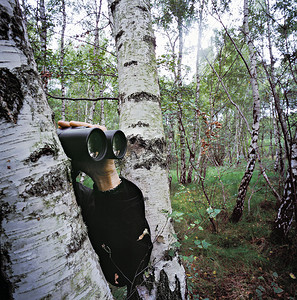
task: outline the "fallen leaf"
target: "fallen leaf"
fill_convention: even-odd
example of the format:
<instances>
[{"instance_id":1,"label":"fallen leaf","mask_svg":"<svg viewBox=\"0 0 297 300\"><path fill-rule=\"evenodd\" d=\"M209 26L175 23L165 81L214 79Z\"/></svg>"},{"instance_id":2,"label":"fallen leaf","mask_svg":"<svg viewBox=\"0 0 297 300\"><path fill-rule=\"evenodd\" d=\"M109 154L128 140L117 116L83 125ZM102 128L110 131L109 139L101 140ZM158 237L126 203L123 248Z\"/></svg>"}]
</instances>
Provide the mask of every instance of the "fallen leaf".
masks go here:
<instances>
[{"instance_id":1,"label":"fallen leaf","mask_svg":"<svg viewBox=\"0 0 297 300\"><path fill-rule=\"evenodd\" d=\"M157 238L157 242L160 243L161 243L165 244L165 240L163 236L161 235L160 234Z\"/></svg>"}]
</instances>

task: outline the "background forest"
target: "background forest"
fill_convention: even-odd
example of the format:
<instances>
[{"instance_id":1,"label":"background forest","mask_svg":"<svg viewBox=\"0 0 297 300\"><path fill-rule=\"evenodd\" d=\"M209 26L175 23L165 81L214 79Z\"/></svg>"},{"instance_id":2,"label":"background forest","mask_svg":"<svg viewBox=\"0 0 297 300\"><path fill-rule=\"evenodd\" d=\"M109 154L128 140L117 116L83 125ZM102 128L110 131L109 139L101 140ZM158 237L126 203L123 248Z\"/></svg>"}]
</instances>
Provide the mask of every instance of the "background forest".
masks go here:
<instances>
[{"instance_id":1,"label":"background forest","mask_svg":"<svg viewBox=\"0 0 297 300\"><path fill-rule=\"evenodd\" d=\"M179 248L187 273L190 299L297 299L297 240L296 235L297 189L297 139L296 132L297 110L297 0L287 1L253 0L249 1L161 0L152 2L152 12L156 35L156 48L164 127L167 141L169 181L171 186L173 213L164 212L174 219L178 241L169 252ZM118 103L117 64L106 0L40 0L36 1L22 0L22 6L30 40L46 93L56 121L61 119L85 121L105 125L110 129L118 128Z\"/></svg>"}]
</instances>

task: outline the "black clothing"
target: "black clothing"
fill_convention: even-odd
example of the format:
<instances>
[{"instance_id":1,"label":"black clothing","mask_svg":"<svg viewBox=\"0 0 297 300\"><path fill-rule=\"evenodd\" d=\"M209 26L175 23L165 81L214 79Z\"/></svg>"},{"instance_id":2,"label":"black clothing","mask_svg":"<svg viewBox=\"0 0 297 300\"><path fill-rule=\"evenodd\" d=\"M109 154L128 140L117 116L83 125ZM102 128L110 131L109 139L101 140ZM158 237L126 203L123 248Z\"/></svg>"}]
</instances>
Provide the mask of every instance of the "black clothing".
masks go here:
<instances>
[{"instance_id":1,"label":"black clothing","mask_svg":"<svg viewBox=\"0 0 297 300\"><path fill-rule=\"evenodd\" d=\"M103 192L99 191L95 185L93 190L86 187L79 183L74 183L77 201L82 209L82 214L87 227L90 240L94 249L98 255L102 270L107 280L112 284L116 286L121 286L128 285L131 289L135 284L136 279L142 280L137 275L141 274L148 264L152 248L152 246L150 234L142 234L149 231L149 226L145 218L144 203L142 192L131 182L121 177L122 181L120 185L111 191Z\"/></svg>"}]
</instances>

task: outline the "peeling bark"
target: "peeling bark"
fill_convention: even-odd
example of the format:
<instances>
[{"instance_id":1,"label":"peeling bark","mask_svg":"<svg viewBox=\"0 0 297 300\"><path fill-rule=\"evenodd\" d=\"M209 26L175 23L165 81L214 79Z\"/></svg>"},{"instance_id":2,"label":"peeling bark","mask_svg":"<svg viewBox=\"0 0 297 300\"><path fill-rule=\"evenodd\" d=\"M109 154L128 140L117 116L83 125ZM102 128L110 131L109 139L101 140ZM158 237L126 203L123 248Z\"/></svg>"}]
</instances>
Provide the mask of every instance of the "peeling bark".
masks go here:
<instances>
[{"instance_id":1,"label":"peeling bark","mask_svg":"<svg viewBox=\"0 0 297 300\"><path fill-rule=\"evenodd\" d=\"M113 299L110 291L101 271L97 256L92 248L72 189L69 165L61 147L47 102L23 25L18 3L11 0L1 1L0 15L6 17L0 21L0 95L0 127L2 133L0 137L1 152L0 163L1 176L0 181L0 281L1 297L9 299Z\"/></svg>"}]
</instances>

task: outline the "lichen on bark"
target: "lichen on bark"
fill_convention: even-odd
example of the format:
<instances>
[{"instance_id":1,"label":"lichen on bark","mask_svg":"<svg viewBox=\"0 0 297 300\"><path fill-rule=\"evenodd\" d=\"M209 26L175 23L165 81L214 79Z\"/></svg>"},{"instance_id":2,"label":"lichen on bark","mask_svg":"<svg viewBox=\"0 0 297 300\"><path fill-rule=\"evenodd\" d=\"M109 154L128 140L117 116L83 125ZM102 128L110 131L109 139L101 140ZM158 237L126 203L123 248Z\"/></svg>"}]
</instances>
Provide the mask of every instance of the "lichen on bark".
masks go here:
<instances>
[{"instance_id":1,"label":"lichen on bark","mask_svg":"<svg viewBox=\"0 0 297 300\"><path fill-rule=\"evenodd\" d=\"M17 123L19 113L23 105L24 98L20 83L16 75L12 73L9 69L5 68L0 70L0 118L4 119L8 122Z\"/></svg>"}]
</instances>

